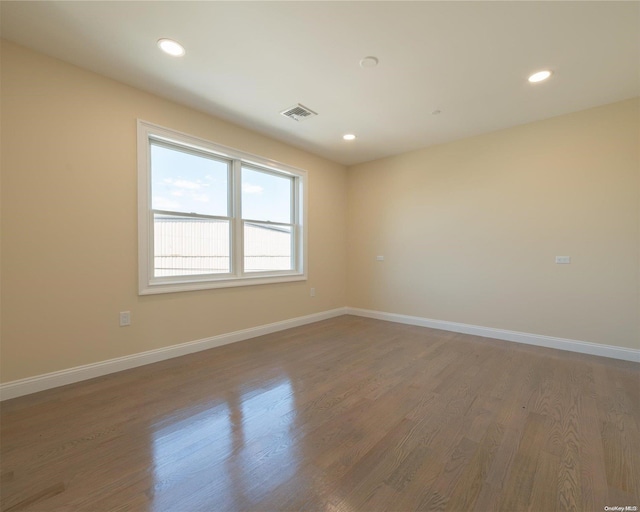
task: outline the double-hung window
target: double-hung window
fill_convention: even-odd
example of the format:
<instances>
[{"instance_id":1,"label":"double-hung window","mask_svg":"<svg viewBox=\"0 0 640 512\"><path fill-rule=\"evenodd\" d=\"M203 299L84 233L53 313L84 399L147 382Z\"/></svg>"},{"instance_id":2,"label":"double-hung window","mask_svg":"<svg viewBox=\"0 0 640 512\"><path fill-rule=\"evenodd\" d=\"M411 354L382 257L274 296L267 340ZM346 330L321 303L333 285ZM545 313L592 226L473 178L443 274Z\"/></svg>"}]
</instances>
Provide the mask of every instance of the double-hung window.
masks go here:
<instances>
[{"instance_id":1,"label":"double-hung window","mask_svg":"<svg viewBox=\"0 0 640 512\"><path fill-rule=\"evenodd\" d=\"M306 279L305 250L306 227L304 214L306 186L305 171L147 123L138 120L139 294L148 294L289 281Z\"/></svg>"}]
</instances>

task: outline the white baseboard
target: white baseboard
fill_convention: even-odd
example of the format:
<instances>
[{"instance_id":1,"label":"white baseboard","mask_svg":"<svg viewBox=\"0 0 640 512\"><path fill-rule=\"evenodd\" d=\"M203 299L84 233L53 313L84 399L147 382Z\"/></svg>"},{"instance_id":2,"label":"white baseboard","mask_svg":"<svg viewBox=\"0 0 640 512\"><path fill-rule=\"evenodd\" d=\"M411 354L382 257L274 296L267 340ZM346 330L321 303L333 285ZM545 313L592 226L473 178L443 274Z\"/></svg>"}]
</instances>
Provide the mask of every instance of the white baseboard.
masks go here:
<instances>
[{"instance_id":1,"label":"white baseboard","mask_svg":"<svg viewBox=\"0 0 640 512\"><path fill-rule=\"evenodd\" d=\"M346 314L347 307L336 309L282 321L180 344L72 368L0 384L0 400L5 400L77 382L132 368L228 344L287 329L339 316Z\"/></svg>"},{"instance_id":2,"label":"white baseboard","mask_svg":"<svg viewBox=\"0 0 640 512\"><path fill-rule=\"evenodd\" d=\"M347 314L437 329L527 344L556 349L636 362L640 362L640 350L568 339L540 335L453 322L436 320L419 317L348 307Z\"/></svg>"},{"instance_id":3,"label":"white baseboard","mask_svg":"<svg viewBox=\"0 0 640 512\"><path fill-rule=\"evenodd\" d=\"M77 382L196 352L319 321L347 314L479 336L575 352L636 362L640 362L640 350L554 337L425 318L349 307L344 307L220 335L126 356L0 384L0 400L5 400Z\"/></svg>"}]
</instances>

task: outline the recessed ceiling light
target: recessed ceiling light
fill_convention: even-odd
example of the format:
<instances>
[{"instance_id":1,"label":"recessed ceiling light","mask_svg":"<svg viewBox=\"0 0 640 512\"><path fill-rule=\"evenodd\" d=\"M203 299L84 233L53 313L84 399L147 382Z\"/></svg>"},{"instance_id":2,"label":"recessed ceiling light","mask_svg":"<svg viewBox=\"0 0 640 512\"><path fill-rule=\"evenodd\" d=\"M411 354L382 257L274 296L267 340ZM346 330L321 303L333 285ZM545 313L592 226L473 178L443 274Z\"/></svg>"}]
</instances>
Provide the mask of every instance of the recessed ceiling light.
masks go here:
<instances>
[{"instance_id":1,"label":"recessed ceiling light","mask_svg":"<svg viewBox=\"0 0 640 512\"><path fill-rule=\"evenodd\" d=\"M344 136L343 134L343 139L349 141L356 139L356 136L353 134L345 134Z\"/></svg>"},{"instance_id":2,"label":"recessed ceiling light","mask_svg":"<svg viewBox=\"0 0 640 512\"><path fill-rule=\"evenodd\" d=\"M158 40L157 44L160 49L166 53L172 56L182 56L185 54L185 50L183 46L179 43L173 40L164 38L159 40Z\"/></svg>"},{"instance_id":3,"label":"recessed ceiling light","mask_svg":"<svg viewBox=\"0 0 640 512\"><path fill-rule=\"evenodd\" d=\"M379 61L376 57L372 56L369 56L362 58L359 63L361 67L365 68L369 68L377 66Z\"/></svg>"},{"instance_id":4,"label":"recessed ceiling light","mask_svg":"<svg viewBox=\"0 0 640 512\"><path fill-rule=\"evenodd\" d=\"M544 70L535 73L531 75L528 79L529 82L534 83L540 82L545 80L549 78L551 76L552 72L548 70Z\"/></svg>"}]
</instances>

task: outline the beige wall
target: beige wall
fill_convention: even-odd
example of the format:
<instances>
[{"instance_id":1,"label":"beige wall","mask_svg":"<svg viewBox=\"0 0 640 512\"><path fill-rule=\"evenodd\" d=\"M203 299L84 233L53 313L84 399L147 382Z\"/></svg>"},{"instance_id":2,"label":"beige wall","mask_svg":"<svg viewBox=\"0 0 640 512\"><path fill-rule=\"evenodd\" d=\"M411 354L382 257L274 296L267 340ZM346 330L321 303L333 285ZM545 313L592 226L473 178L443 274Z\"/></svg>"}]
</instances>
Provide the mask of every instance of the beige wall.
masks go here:
<instances>
[{"instance_id":1,"label":"beige wall","mask_svg":"<svg viewBox=\"0 0 640 512\"><path fill-rule=\"evenodd\" d=\"M2 43L2 120L2 382L23 378L341 307L346 304L346 168L193 110L6 42ZM309 281L301 282L138 297L137 290L136 122L138 118L308 170L309 176ZM133 325L124 329L118 326L118 311L131 310ZM316 287L317 297L309 298L309 287Z\"/></svg>"},{"instance_id":2,"label":"beige wall","mask_svg":"<svg viewBox=\"0 0 640 512\"><path fill-rule=\"evenodd\" d=\"M623 102L352 167L347 171L344 167L193 110L4 41L1 54L2 288L2 383L345 306L389 312L635 348L640 346L640 219L639 100ZM137 293L136 122L139 118L308 170L310 186L310 280L303 282L138 297ZM118 328L118 311L132 310L133 326ZM572 265L555 265L555 255L571 255ZM311 286L318 290L315 298L308 297Z\"/></svg>"},{"instance_id":3,"label":"beige wall","mask_svg":"<svg viewBox=\"0 0 640 512\"><path fill-rule=\"evenodd\" d=\"M639 100L630 100L351 167L348 174L349 226L348 305L354 307L640 349L639 257ZM571 255L571 265L555 265L555 255ZM384 262L376 262L376 255L384 255Z\"/></svg>"}]
</instances>

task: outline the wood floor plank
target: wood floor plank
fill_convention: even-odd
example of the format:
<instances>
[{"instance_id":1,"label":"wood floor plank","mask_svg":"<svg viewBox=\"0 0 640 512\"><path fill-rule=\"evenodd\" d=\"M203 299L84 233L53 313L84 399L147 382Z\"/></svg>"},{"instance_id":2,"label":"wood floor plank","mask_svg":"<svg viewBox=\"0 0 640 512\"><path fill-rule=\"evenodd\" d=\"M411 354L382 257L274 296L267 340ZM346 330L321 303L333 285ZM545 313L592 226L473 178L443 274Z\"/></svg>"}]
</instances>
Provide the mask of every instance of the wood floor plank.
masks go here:
<instances>
[{"instance_id":1,"label":"wood floor plank","mask_svg":"<svg viewBox=\"0 0 640 512\"><path fill-rule=\"evenodd\" d=\"M602 439L595 398L587 397L583 399L583 411L579 429L580 436L579 447L581 466L581 489L583 506L585 510L596 510L601 503L608 503L608 485L606 481L604 450Z\"/></svg>"},{"instance_id":2,"label":"wood floor plank","mask_svg":"<svg viewBox=\"0 0 640 512\"><path fill-rule=\"evenodd\" d=\"M432 510L492 512L601 511L612 505L640 505L640 368L638 364L357 317L344 316L3 402L0 407L0 510L34 512L188 512L309 510L351 512Z\"/></svg>"},{"instance_id":3,"label":"wood floor plank","mask_svg":"<svg viewBox=\"0 0 640 512\"><path fill-rule=\"evenodd\" d=\"M464 471L457 480L453 489L450 494L446 509L454 512L458 511L471 510L475 507L478 497L485 482L488 470L492 463L496 452L502 441L504 434L504 426L498 423L493 423L486 431L485 435L478 444L478 448L464 469Z\"/></svg>"},{"instance_id":4,"label":"wood floor plank","mask_svg":"<svg viewBox=\"0 0 640 512\"><path fill-rule=\"evenodd\" d=\"M533 478L530 498L529 496L527 510L531 512L537 512L542 511L549 512L571 510L577 510L571 506L568 507L558 498L562 491L557 487L563 483L558 481L559 468L560 464L559 457L543 450L538 454L537 463Z\"/></svg>"},{"instance_id":5,"label":"wood floor plank","mask_svg":"<svg viewBox=\"0 0 640 512\"><path fill-rule=\"evenodd\" d=\"M534 479L538 462L540 448L545 445L548 424L543 416L536 413L528 413L525 426L511 470L505 485L500 507L501 510L519 511L528 509L533 488Z\"/></svg>"},{"instance_id":6,"label":"wood floor plank","mask_svg":"<svg viewBox=\"0 0 640 512\"><path fill-rule=\"evenodd\" d=\"M557 404L556 410L560 413L555 422L559 427L560 434L553 439L561 446L559 473L557 477L559 485L558 501L561 509L569 511L580 511L584 509L581 490L582 486L581 480L582 476L580 455L579 418L583 416L583 400L584 392L582 385L581 370L572 364L568 364L556 372L556 379L563 388L561 403Z\"/></svg>"}]
</instances>

